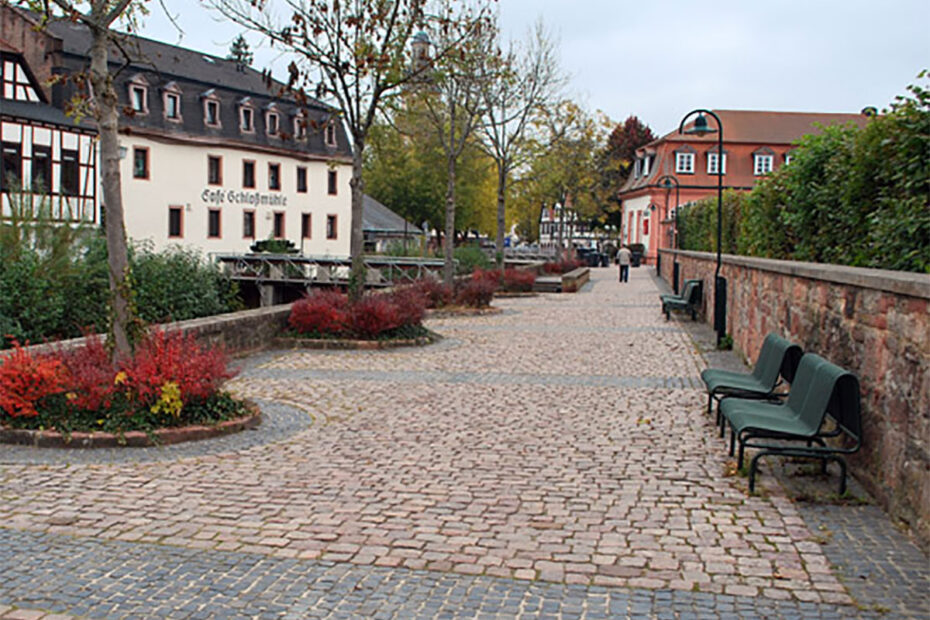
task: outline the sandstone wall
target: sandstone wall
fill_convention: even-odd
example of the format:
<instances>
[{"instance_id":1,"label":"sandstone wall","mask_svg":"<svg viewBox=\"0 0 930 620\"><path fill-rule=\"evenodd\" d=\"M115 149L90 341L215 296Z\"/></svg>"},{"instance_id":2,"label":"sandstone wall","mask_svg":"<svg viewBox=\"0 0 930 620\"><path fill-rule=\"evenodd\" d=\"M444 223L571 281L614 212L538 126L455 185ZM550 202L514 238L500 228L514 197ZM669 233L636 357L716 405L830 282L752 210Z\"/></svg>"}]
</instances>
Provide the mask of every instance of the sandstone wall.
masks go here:
<instances>
[{"instance_id":1,"label":"sandstone wall","mask_svg":"<svg viewBox=\"0 0 930 620\"><path fill-rule=\"evenodd\" d=\"M930 541L930 275L724 255L721 274L728 280L727 327L739 352L754 361L766 334L772 330L796 342L804 348L858 374L861 383L863 423L863 446L860 452L849 459L851 470L892 515L908 523L925 542ZM704 319L713 323L713 280L715 261L714 254L678 251L680 280L697 277L704 279ZM663 251L661 277L671 284L675 251Z\"/></svg>"}]
</instances>

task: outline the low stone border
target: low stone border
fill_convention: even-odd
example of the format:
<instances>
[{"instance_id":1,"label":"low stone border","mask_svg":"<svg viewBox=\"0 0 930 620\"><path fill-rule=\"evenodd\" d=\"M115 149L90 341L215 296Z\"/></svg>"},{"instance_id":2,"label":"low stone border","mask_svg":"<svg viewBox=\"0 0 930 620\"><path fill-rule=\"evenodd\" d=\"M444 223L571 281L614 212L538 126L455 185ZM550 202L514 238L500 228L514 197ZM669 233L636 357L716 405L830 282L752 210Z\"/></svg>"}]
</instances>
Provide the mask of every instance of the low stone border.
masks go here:
<instances>
[{"instance_id":1,"label":"low stone border","mask_svg":"<svg viewBox=\"0 0 930 620\"><path fill-rule=\"evenodd\" d=\"M503 291L501 292L496 292L494 295L495 298L514 298L537 297L539 293L532 291Z\"/></svg>"},{"instance_id":2,"label":"low stone border","mask_svg":"<svg viewBox=\"0 0 930 620\"><path fill-rule=\"evenodd\" d=\"M429 331L428 335L411 339L377 340L331 339L317 339L279 336L273 340L273 345L278 348L289 349L340 350L378 350L402 347L425 346L441 340L441 335Z\"/></svg>"},{"instance_id":3,"label":"low stone border","mask_svg":"<svg viewBox=\"0 0 930 620\"><path fill-rule=\"evenodd\" d=\"M503 309L491 306L482 308L460 307L453 307L437 309L427 309L426 316L427 319L476 316L493 315L502 313Z\"/></svg>"},{"instance_id":4,"label":"low stone border","mask_svg":"<svg viewBox=\"0 0 930 620\"><path fill-rule=\"evenodd\" d=\"M214 426L196 425L174 428L159 429L150 434L140 431L130 431L121 435L102 432L74 432L67 435L57 431L20 429L0 429L0 443L46 448L91 449L99 448L150 447L202 440L226 435L257 427L262 421L261 411L253 404L249 404L252 414L222 422Z\"/></svg>"},{"instance_id":5,"label":"low stone border","mask_svg":"<svg viewBox=\"0 0 930 620\"><path fill-rule=\"evenodd\" d=\"M576 292L590 280L590 268L586 267L579 267L561 276L561 291L565 293L572 293Z\"/></svg>"}]
</instances>

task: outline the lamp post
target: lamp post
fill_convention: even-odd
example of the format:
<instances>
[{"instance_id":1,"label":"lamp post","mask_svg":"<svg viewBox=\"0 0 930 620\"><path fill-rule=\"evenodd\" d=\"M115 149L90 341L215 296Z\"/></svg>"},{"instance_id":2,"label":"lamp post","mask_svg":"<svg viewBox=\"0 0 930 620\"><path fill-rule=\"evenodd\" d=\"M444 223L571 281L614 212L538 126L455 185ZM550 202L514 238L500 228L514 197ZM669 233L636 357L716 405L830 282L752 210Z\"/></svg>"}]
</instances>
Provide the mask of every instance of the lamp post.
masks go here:
<instances>
[{"instance_id":1,"label":"lamp post","mask_svg":"<svg viewBox=\"0 0 930 620\"><path fill-rule=\"evenodd\" d=\"M680 185L676 177L669 175L663 175L656 182L668 192L674 187L676 192L675 213L675 222L673 238L673 249L678 250L679 246L678 231L680 195ZM673 290L676 295L678 293L679 267L677 251L674 256L673 267ZM666 199L666 213L667 211L667 197Z\"/></svg>"},{"instance_id":2,"label":"lamp post","mask_svg":"<svg viewBox=\"0 0 930 620\"><path fill-rule=\"evenodd\" d=\"M720 276L721 267L722 237L722 194L723 126L719 116L709 109L697 109L688 113L682 120L679 127L679 134L687 134L701 136L717 132L718 141L717 190L717 231L716 266L714 284L714 326L718 346L726 333L726 280ZM717 129L709 127L705 114L715 118ZM684 129L686 123L694 114L698 114L691 129Z\"/></svg>"}]
</instances>

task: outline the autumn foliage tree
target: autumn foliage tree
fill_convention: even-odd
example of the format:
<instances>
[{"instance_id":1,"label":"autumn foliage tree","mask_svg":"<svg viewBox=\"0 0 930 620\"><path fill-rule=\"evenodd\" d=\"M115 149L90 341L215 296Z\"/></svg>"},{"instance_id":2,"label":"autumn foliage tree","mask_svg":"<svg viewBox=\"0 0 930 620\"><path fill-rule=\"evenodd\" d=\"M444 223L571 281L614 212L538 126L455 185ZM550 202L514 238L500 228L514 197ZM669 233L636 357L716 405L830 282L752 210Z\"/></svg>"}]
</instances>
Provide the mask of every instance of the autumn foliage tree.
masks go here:
<instances>
[{"instance_id":1,"label":"autumn foliage tree","mask_svg":"<svg viewBox=\"0 0 930 620\"><path fill-rule=\"evenodd\" d=\"M335 103L351 138L353 151L351 187L352 196L350 253L352 258L351 292L354 298L360 295L365 279L362 224L364 185L362 173L365 149L370 131L387 100L400 94L404 86L416 80L437 61L458 50L460 45L486 17L485 11L467 12L464 2L452 2L452 10L432 15L427 0L286 0L282 3L291 15L285 20L279 20L263 0L209 0L209 4L231 20L262 35L295 57L289 68L288 88L299 98L311 95ZM446 32L454 23L460 35L433 49L430 62L417 65L412 62L411 43L416 33L432 25Z\"/></svg>"}]
</instances>

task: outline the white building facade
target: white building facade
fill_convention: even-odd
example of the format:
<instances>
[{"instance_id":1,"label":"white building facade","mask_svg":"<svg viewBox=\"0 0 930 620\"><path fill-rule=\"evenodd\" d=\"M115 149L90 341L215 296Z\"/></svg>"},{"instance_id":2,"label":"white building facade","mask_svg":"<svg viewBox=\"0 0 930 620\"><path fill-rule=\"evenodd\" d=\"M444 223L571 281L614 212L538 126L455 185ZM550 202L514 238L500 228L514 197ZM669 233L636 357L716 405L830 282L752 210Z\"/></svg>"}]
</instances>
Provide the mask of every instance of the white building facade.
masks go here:
<instances>
[{"instance_id":1,"label":"white building facade","mask_svg":"<svg viewBox=\"0 0 930 620\"><path fill-rule=\"evenodd\" d=\"M125 228L130 240L160 250L176 245L199 250L205 255L247 253L256 242L273 239L287 241L306 256L348 257L350 253L351 209L351 148L336 110L310 98L290 96L283 84L268 80L259 72L233 61L130 35L121 47L131 55L128 67L119 54L111 54L111 69L122 109L120 117L120 166ZM78 23L56 22L48 26L47 36L54 41L51 73L67 76L86 70L91 39L88 29ZM51 89L53 106L63 110L75 93L74 80L64 79Z\"/></svg>"}]
</instances>

